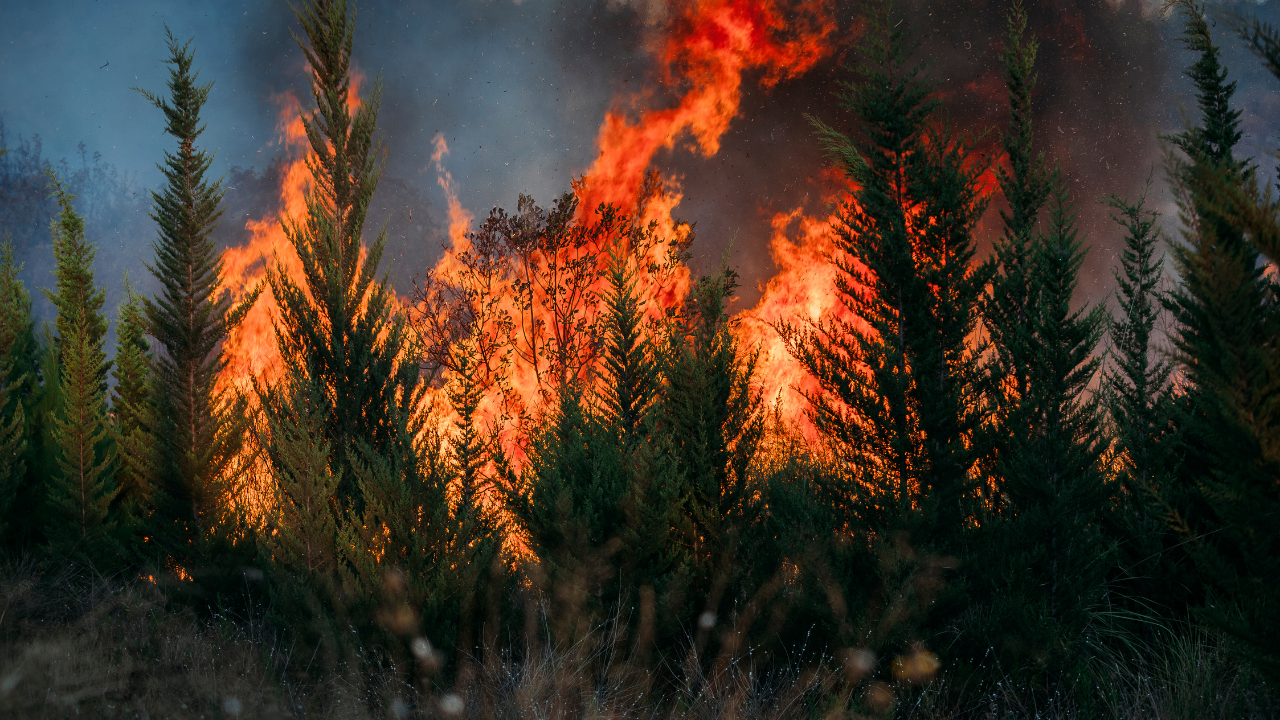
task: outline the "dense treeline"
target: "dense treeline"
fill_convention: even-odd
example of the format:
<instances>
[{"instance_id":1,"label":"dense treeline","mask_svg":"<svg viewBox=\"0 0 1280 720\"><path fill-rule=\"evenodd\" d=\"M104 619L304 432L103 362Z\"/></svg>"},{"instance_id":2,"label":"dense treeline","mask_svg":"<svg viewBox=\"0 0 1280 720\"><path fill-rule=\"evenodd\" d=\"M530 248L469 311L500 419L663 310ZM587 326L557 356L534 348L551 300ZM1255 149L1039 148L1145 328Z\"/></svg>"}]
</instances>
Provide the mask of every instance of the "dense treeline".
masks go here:
<instances>
[{"instance_id":1,"label":"dense treeline","mask_svg":"<svg viewBox=\"0 0 1280 720\"><path fill-rule=\"evenodd\" d=\"M398 663L423 683L458 684L496 652L533 653L544 644L571 650L603 623L659 690L751 653L756 662L842 662L849 683L923 683L940 667L975 699L998 677L1035 691L1099 683L1098 648L1152 642L1158 628L1193 623L1224 633L1266 678L1280 678L1280 546L1280 300L1276 274L1280 205L1252 159L1236 156L1240 115L1203 6L1177 1L1199 109L1197 124L1165 139L1182 239L1164 238L1146 198L1105 197L1124 241L1113 312L1072 302L1087 249L1061 169L1036 146L1032 124L1038 44L1019 3L1010 11L1003 60L1011 113L998 162L981 160L972 138L953 131L908 28L884 6L870 14L850 72L835 96L848 122L814 129L854 189L833 220L839 297L854 319L779 326L790 352L819 383L807 399L820 442L810 443L773 413L755 378L756 350L739 344L728 305L738 279L731 268L694 280L679 307L657 307L658 290L682 276L693 229L679 224L671 238L613 207L581 208L572 193L545 208L522 196L515 215L496 209L469 238L450 275L428 274L405 310L382 274L387 234L364 232L385 157L375 135L382 86L351 103L352 18L343 0L313 0L297 10L315 109L303 115L312 179L304 215L283 221L302 274L273 265L264 284L235 300L221 285L215 230L224 193L199 142L211 85L199 83L191 46L171 37L168 93L142 92L162 112L175 146L161 158L167 185L152 194L154 296L126 287L116 315L114 361L106 360L107 318L82 217L61 175L52 174L56 322L37 329L10 244L0 257L0 530L8 545L85 557L101 570L174 580L173 602L218 608L265 595L272 619L329 663ZM248 394L220 384L222 342L263 292L275 296L282 379L254 381ZM995 173L1003 228L988 259L977 258L975 228L993 199L983 192L985 173ZM1228 22L1280 79L1280 34L1235 15ZM878 708L875 689L840 700ZM536 404L515 388L532 381Z\"/></svg>"}]
</instances>

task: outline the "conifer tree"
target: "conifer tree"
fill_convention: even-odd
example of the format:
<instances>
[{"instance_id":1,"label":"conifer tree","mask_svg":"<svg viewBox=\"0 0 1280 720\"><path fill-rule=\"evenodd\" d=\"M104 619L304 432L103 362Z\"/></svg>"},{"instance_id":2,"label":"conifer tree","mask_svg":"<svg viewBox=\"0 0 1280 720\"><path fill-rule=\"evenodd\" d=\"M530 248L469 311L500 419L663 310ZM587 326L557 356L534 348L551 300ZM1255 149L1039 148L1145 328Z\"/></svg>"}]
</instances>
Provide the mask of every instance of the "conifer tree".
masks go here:
<instances>
[{"instance_id":1,"label":"conifer tree","mask_svg":"<svg viewBox=\"0 0 1280 720\"><path fill-rule=\"evenodd\" d=\"M995 267L991 285L983 298L982 310L993 353L987 369L990 386L988 390L993 412L991 432L996 458L1007 456L1009 444L1025 436L1029 426L1020 410L1029 390L1029 374L1036 348L1032 322L1036 293L1033 285L1035 234L1040 213L1051 191L1043 154L1034 151L1032 93L1038 80L1034 68L1039 45L1027 29L1027 16L1021 2L1015 2L1008 16L1003 62L1010 107L1009 129L1002 138L1002 145L1009 158L1009 168L997 167L1000 188L1010 207L999 211L1005 228L994 244L991 261ZM987 489L990 499L990 512L1000 512L999 470L994 471L996 487Z\"/></svg>"},{"instance_id":2,"label":"conifer tree","mask_svg":"<svg viewBox=\"0 0 1280 720\"><path fill-rule=\"evenodd\" d=\"M151 370L154 358L145 335L146 322L143 312L143 302L125 275L124 281L124 299L118 308L117 331L117 347L113 370L116 383L112 393L113 434L120 462L115 478L120 491L118 498L126 523L135 529L149 516L157 473L157 449L154 429L157 417L154 406L154 380Z\"/></svg>"},{"instance_id":3,"label":"conifer tree","mask_svg":"<svg viewBox=\"0 0 1280 720\"><path fill-rule=\"evenodd\" d=\"M262 535L264 544L276 564L302 574L325 591L333 591L339 557L337 546L338 520L341 516L336 490L341 478L333 473L329 459L332 449L323 435L322 404L312 395L314 387L293 377L286 377L273 391L287 396L263 397L265 432L259 441L270 446L266 455L272 462L275 496L274 511L268 520L270 530Z\"/></svg>"},{"instance_id":4,"label":"conifer tree","mask_svg":"<svg viewBox=\"0 0 1280 720\"><path fill-rule=\"evenodd\" d=\"M1012 169L997 173L1010 210L1001 213L1005 231L994 247L995 276L984 300L984 319L992 341L992 357L986 368L993 443L987 519L981 527L986 553L971 570L974 588L986 607L973 615L979 638L969 652L985 655L993 646L1002 665L1017 679L1047 670L1061 670L1088 616L1084 610L1103 588L1107 554L1099 512L1107 495L1098 459L1104 448L1099 402L1086 392L1099 367L1092 355L1103 330L1103 308L1071 311L1071 303L1084 253L1060 173L1046 170L1043 153L1035 154L1031 123L1037 42L1027 34L1027 15L1019 2L1009 12L1004 64L1011 110L1010 128L1003 141ZM1043 231L1040 217L1047 201L1049 208Z\"/></svg>"},{"instance_id":5,"label":"conifer tree","mask_svg":"<svg viewBox=\"0 0 1280 720\"><path fill-rule=\"evenodd\" d=\"M57 449L57 468L48 494L58 518L48 529L48 537L55 546L80 550L98 559L110 553L106 534L116 525L109 509L118 489L114 482L106 400L106 382L109 365L102 348L108 323L102 313L105 292L94 284L92 265L97 249L84 238L84 222L71 205L71 197L56 176L49 174L62 214L51 225L57 279L55 292L45 291L57 310L57 351L61 397L55 412L52 436Z\"/></svg>"},{"instance_id":6,"label":"conifer tree","mask_svg":"<svg viewBox=\"0 0 1280 720\"><path fill-rule=\"evenodd\" d=\"M513 477L507 505L541 562L548 587L576 585L592 595L610 578L612 557L619 549L619 537L626 523L621 504L628 488L628 479L618 442L585 405L583 390L573 382L560 387L558 403L543 425L533 433L527 459L518 479Z\"/></svg>"},{"instance_id":7,"label":"conifer tree","mask_svg":"<svg viewBox=\"0 0 1280 720\"><path fill-rule=\"evenodd\" d=\"M18 372L15 350L21 351L31 331L31 304L23 283L16 278L22 267L15 265L12 244L7 238L0 250L0 538L6 537L10 511L14 505L19 486L26 472L25 459L28 429L21 394L23 385L36 379L26 372Z\"/></svg>"},{"instance_id":8,"label":"conifer tree","mask_svg":"<svg viewBox=\"0 0 1280 720\"><path fill-rule=\"evenodd\" d=\"M1185 243L1175 246L1172 252L1181 285L1169 295L1167 305L1176 323L1173 341L1181 371L1190 386L1178 402L1175 419L1180 438L1178 480L1167 492L1205 592L1200 614L1237 636L1273 674L1280 674L1280 659L1274 650L1280 643L1280 607L1273 593L1261 589L1280 569L1280 541L1273 529L1280 509L1280 377L1280 313L1275 282L1267 275L1257 246L1245 234L1251 224L1231 199L1256 182L1252 164L1233 155L1241 134L1238 111L1230 106L1236 83L1229 82L1202 7L1189 0L1176 2L1186 19L1185 46L1200 57L1187 71L1197 88L1201 124L1169 138L1183 157L1171 157L1170 177L1179 200Z\"/></svg>"},{"instance_id":9,"label":"conifer tree","mask_svg":"<svg viewBox=\"0 0 1280 720\"><path fill-rule=\"evenodd\" d=\"M362 233L369 202L382 172L373 138L380 100L380 82L352 116L349 106L351 87L349 74L354 27L345 0L315 0L294 10L308 42L296 37L311 66L310 83L317 109L301 117L312 151L306 159L314 181L307 195L307 216L284 221L284 231L302 263L301 285L280 266L268 270L268 281L281 310L276 338L287 367L323 390L321 414L333 472L342 477L338 496L352 499L357 512L362 508L357 473L352 465L356 453L370 452L383 457L390 467L412 462L390 456L411 444L397 435L401 424L394 419L417 411L423 389L416 363L408 354L404 318L395 311L394 298L385 278L376 277L386 243L385 229L379 232L362 261Z\"/></svg>"},{"instance_id":10,"label":"conifer tree","mask_svg":"<svg viewBox=\"0 0 1280 720\"><path fill-rule=\"evenodd\" d=\"M663 429L669 434L683 487L689 526L684 546L690 549L684 570L696 584L692 591L707 598L713 613L720 599L712 596L713 579L727 580L726 574L750 565L738 556L749 554L749 536L760 520L761 507L754 501L755 490L749 482L748 469L758 450L765 427L759 390L752 384L756 356L740 358L728 316L727 303L737 285L737 274L725 267L716 275L702 278L693 286L685 317L670 335L663 351L663 373L666 385L663 400Z\"/></svg>"},{"instance_id":11,"label":"conifer tree","mask_svg":"<svg viewBox=\"0 0 1280 720\"><path fill-rule=\"evenodd\" d=\"M1115 273L1119 314L1110 331L1116 360L1114 369L1109 373L1110 411L1116 430L1126 490L1135 501L1142 503L1151 498L1153 484L1160 483L1169 469L1169 449L1160 443L1169 430L1171 391L1169 383L1173 368L1169 361L1155 356L1154 333L1161 308L1159 288L1162 262L1154 257L1161 235L1157 222L1158 213L1146 209L1146 191L1133 204L1113 194L1106 202L1117 214L1112 219L1127 231L1120 270Z\"/></svg>"},{"instance_id":12,"label":"conifer tree","mask_svg":"<svg viewBox=\"0 0 1280 720\"><path fill-rule=\"evenodd\" d=\"M149 268L160 284L160 294L143 300L147 327L161 351L155 357L157 424L154 431L158 443L157 532L171 554L200 553L222 510L233 461L242 451L248 420L246 400L216 389L217 376L222 368L221 342L243 317L258 294L255 290L236 306L220 285L221 258L211 234L222 212L217 208L224 194L220 180L211 183L205 178L214 157L194 144L205 129L199 115L213 84L199 84L189 41L181 45L166 28L170 70L168 99L143 90L138 91L165 114L166 132L179 142L175 153L166 152L161 168L167 183L163 192L152 192L153 218L159 227L155 265Z\"/></svg>"},{"instance_id":13,"label":"conifer tree","mask_svg":"<svg viewBox=\"0 0 1280 720\"><path fill-rule=\"evenodd\" d=\"M437 638L448 647L454 643L472 659L491 659L497 637L496 622L506 574L499 565L504 533L502 524L486 501L492 486L489 475L492 466L501 465L501 457L493 463L493 453L501 454L496 433L485 435L480 424L480 403L483 397L479 354L471 337L460 342L456 355L458 361L454 379L446 391L456 417L444 468L456 493L449 525L453 546L450 561L458 571L453 573L458 631L457 638Z\"/></svg>"},{"instance_id":14,"label":"conifer tree","mask_svg":"<svg viewBox=\"0 0 1280 720\"><path fill-rule=\"evenodd\" d=\"M979 382L975 353L966 343L977 322L979 296L991 271L973 267L973 231L985 205L977 181L983 167L974 163L965 138L950 136L922 67L907 64L911 49L904 29L890 20L887 5L870 17L863 54L868 59L838 95L841 105L855 116L859 132L852 136L817 123L829 155L857 186L852 202L842 207L835 231L841 256L834 260L842 274L836 287L843 304L866 325L832 319L810 330L783 328L793 353L821 385L822 392L810 397L812 420L847 470L842 481L852 502L850 524L886 539L898 531L911 531L913 540L955 550L967 519L973 516L977 452L970 439L982 420L977 401Z\"/></svg>"},{"instance_id":15,"label":"conifer tree","mask_svg":"<svg viewBox=\"0 0 1280 720\"><path fill-rule=\"evenodd\" d=\"M1169 524L1177 521L1176 505L1172 504L1178 441L1174 425L1176 400L1172 380L1174 364L1155 343L1157 322L1162 310L1160 285L1163 259L1156 259L1156 249L1162 238L1157 212L1146 208L1148 185L1135 203L1113 195L1105 201L1115 212L1111 218L1126 231L1120 269L1116 273L1118 313L1110 327L1112 362L1103 383L1114 442L1114 469L1121 487L1117 517L1125 539L1118 547L1121 573L1119 590L1122 597L1159 598L1164 606L1182 611L1188 600L1182 571L1177 567L1185 561L1184 537Z\"/></svg>"},{"instance_id":16,"label":"conifer tree","mask_svg":"<svg viewBox=\"0 0 1280 720\"><path fill-rule=\"evenodd\" d=\"M1009 671L1059 669L1074 658L1071 650L1089 621L1088 607L1102 599L1112 548L1103 533L1103 510L1110 494L1098 461L1104 449L1099 398L1087 391L1100 369L1095 350L1104 329L1103 307L1071 309L1078 272L1085 254L1075 226L1075 216L1059 173L1053 174L1047 231L1034 242L1032 259L1035 314L1030 318L1034 342L1026 394L1021 400L1021 417L1030 430L1010 443L999 466L1007 512L992 524L999 550L988 561L997 565L982 570L996 575L995 601L1008 610L995 616L995 645Z\"/></svg>"},{"instance_id":17,"label":"conifer tree","mask_svg":"<svg viewBox=\"0 0 1280 720\"><path fill-rule=\"evenodd\" d=\"M646 325L646 307L638 292L638 268L653 239L647 230L633 229L626 241L613 249L605 275L607 287L602 299L600 376L596 405L604 442L617 442L621 453L606 456L622 463L626 486L621 502L623 528L618 529L621 546L616 561L618 586L626 592L653 592L657 602L668 603L681 553L675 549L675 538L688 530L688 520L680 499L685 495L673 436L661 429L671 427L664 422L664 391L659 344L654 342Z\"/></svg>"},{"instance_id":18,"label":"conifer tree","mask_svg":"<svg viewBox=\"0 0 1280 720\"><path fill-rule=\"evenodd\" d=\"M462 598L474 588L475 573L489 568L470 568L475 546L470 543L493 538L461 536L448 499L451 464L443 455L441 434L426 427L424 414L391 408L391 424L400 445L381 451L360 438L347 463L355 477L351 485L362 503L337 492L344 505L338 530L338 543L342 556L338 577L349 607L338 609L355 617L374 617L385 630L399 636L416 630L419 619L432 641L450 650L457 637ZM373 609L380 603L384 610L392 602L416 618L411 628L393 618L376 618ZM325 403L317 403L323 413L328 411Z\"/></svg>"},{"instance_id":19,"label":"conifer tree","mask_svg":"<svg viewBox=\"0 0 1280 720\"><path fill-rule=\"evenodd\" d=\"M637 270L625 253L616 247L610 256L606 277L608 286L602 298L604 314L602 372L600 406L607 420L619 430L621 442L628 448L634 448L642 440L647 419L658 393L659 381L657 364L643 326L645 314L644 305L637 295Z\"/></svg>"}]
</instances>

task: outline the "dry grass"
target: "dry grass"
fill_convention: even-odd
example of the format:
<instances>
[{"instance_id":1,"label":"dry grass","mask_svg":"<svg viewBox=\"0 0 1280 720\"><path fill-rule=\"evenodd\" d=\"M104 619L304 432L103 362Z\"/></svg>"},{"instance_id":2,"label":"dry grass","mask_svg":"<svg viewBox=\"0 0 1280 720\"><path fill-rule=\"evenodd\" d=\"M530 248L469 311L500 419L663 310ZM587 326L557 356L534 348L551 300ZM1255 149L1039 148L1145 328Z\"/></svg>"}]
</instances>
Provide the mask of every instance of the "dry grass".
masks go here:
<instances>
[{"instance_id":1,"label":"dry grass","mask_svg":"<svg viewBox=\"0 0 1280 720\"><path fill-rule=\"evenodd\" d=\"M1276 717L1279 709L1272 694L1202 631L1175 635L1159 649L1130 658L1100 654L1096 676L1107 678L1100 686L1027 694L999 683L980 706L962 705L945 672L922 686L875 684L849 672L848 661L762 671L748 656L705 663L686 657L678 686L657 697L651 673L618 650L631 644L615 629L623 624L609 621L571 647L540 647L520 654L495 653L466 665L452 693L414 687L404 669L389 665L314 672L315 657L297 657L259 617L198 616L189 609L174 609L161 587L144 580L100 577L87 568L68 564L52 565L27 558L0 564L0 717L29 718L497 718L513 720L605 719L688 720L855 718L850 706L869 716L927 720L956 717L1066 719L1104 717L1162 720Z\"/></svg>"}]
</instances>

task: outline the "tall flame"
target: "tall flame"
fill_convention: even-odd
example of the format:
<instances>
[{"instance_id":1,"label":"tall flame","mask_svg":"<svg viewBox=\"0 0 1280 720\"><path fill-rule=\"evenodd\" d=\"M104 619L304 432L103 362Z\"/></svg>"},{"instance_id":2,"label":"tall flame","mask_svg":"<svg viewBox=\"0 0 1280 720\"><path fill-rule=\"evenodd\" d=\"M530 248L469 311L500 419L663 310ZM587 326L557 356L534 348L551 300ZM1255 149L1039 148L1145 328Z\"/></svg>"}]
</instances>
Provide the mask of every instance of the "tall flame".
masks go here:
<instances>
[{"instance_id":1,"label":"tall flame","mask_svg":"<svg viewBox=\"0 0 1280 720\"><path fill-rule=\"evenodd\" d=\"M667 177L654 184L651 168L658 151L673 149L682 138L690 135L699 153L710 158L720 150L720 140L739 111L745 73L758 72L765 88L805 73L832 52L836 25L830 0L708 0L672 2L658 15L663 18L648 43L656 62L656 84L681 93L671 107L649 107L657 94L653 88L620 100L606 115L597 137L598 156L574 186L579 201L578 222L591 222L601 204L613 205L625 213L638 213L641 225L655 224L658 237L675 239L688 231L672 215L683 198L679 178ZM445 280L463 281L466 268L460 258L471 249L465 233L473 218L459 205L452 177L441 165L448 148L442 136L436 136L433 160L448 201L450 246L432 274ZM641 271L637 288L655 316L682 303L690 286L689 270L683 266L660 278ZM516 361L510 369L509 387L524 408L539 404L539 384L527 364ZM762 309L744 327L764 339L763 326L782 313L781 295L775 295L772 309ZM778 377L795 375L777 352L761 369ZM661 264L664 246L651 247L647 260ZM612 248L603 246L589 249L602 264ZM483 414L492 420L499 411L493 402ZM631 118L627 108L642 108ZM498 310L515 314L509 304ZM819 236L815 220L810 235ZM807 253L821 255L821 249L809 249ZM620 241L616 238L602 238L601 242Z\"/></svg>"},{"instance_id":2,"label":"tall flame","mask_svg":"<svg viewBox=\"0 0 1280 720\"><path fill-rule=\"evenodd\" d=\"M821 392L817 380L791 355L778 331L779 325L786 323L803 330L806 325L835 318L849 322L857 322L837 294L838 270L830 260L840 254L832 234L832 216L825 217L806 214L802 206L787 212L778 212L773 216L770 252L778 271L763 286L761 296L755 306L739 313L737 330L740 344L761 351L755 375L765 399L776 407L783 420L797 429L810 441L817 440L816 431L806 414L808 396ZM819 175L821 193L826 206L835 206L847 193L848 187L833 170Z\"/></svg>"},{"instance_id":3,"label":"tall flame","mask_svg":"<svg viewBox=\"0 0 1280 720\"><path fill-rule=\"evenodd\" d=\"M647 43L656 62L654 88L620 99L606 115L597 137L598 156L574 186L579 202L579 222L589 222L600 204L612 204L625 213L639 212L642 224L656 223L658 237L675 238L687 230L672 215L683 198L679 177L664 177L656 185L649 181L655 156L689 136L703 157L717 154L721 138L739 112L745 73L757 73L764 88L804 74L833 52L836 27L832 0L669 0ZM765 350L758 376L769 398L777 396L787 417L801 418L803 401L793 388L805 386L804 373L787 354L771 325L785 318L816 317L839 311L829 289L835 277L823 258L832 250L823 219L807 216L799 209L774 216L772 252L781 272L767 284L758 306L740 315L739 331L745 343ZM296 96L281 95L280 141L291 155L281 182L278 211L246 223L250 241L225 253L222 280L232 292L243 293L265 279L265 263L278 261L291 277L301 280L301 265L281 226L283 217L302 218L310 177L305 158L308 148ZM227 364L220 383L245 389L255 377L269 382L278 378L281 367L273 331L278 307L268 291L223 346ZM442 135L436 135L432 161L448 203L449 246L432 273L448 282L467 271L460 258L472 248L468 236L475 219L461 204L453 177L443 166L449 149ZM642 272L638 287L655 315L680 304L689 290L689 271L682 266L673 275L653 278ZM518 405L533 407L539 403L538 384L530 369L517 362L511 369L504 399L487 398L481 413L493 422L514 393ZM678 94L671 106L655 107L658 86ZM511 284L491 289L507 295L497 304L509 311L514 300ZM611 248L603 246L588 249L603 263ZM355 79L349 101L354 109L359 103ZM655 247L649 260L660 261L661 247ZM794 241L787 234L794 226L801 231Z\"/></svg>"},{"instance_id":4,"label":"tall flame","mask_svg":"<svg viewBox=\"0 0 1280 720\"><path fill-rule=\"evenodd\" d=\"M247 220L245 226L251 237L245 245L229 248L223 253L221 279L224 287L235 295L243 295L265 282L267 266L278 262L288 276L301 284L304 280L300 258L283 232L283 220L290 218L300 221L307 213L306 196L312 176L305 160L310 147L302 121L300 102L292 91L274 97L280 106L277 124L278 142L285 147L289 159L282 174L278 210L261 218ZM237 328L230 334L223 346L224 369L218 380L219 386L248 391L255 377L267 383L276 381L283 370L274 332L275 322L279 315L276 300L270 290L265 290ZM364 77L353 69L347 109L353 113L360 107L359 90Z\"/></svg>"}]
</instances>

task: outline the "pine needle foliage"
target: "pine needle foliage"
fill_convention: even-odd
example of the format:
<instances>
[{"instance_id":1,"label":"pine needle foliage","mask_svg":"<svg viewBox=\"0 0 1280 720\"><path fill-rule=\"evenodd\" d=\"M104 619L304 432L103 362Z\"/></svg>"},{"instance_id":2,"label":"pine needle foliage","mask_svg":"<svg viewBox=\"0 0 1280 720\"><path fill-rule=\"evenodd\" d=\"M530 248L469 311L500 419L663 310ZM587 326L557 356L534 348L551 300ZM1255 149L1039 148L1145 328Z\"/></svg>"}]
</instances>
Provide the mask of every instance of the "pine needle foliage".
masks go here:
<instances>
[{"instance_id":1,"label":"pine needle foliage","mask_svg":"<svg viewBox=\"0 0 1280 720\"><path fill-rule=\"evenodd\" d=\"M1265 580L1280 571L1277 534L1273 531L1280 509L1280 355L1280 290L1260 259L1259 247L1245 234L1266 238L1236 199L1250 196L1257 182L1252 164L1233 155L1241 136L1240 111L1230 109L1236 83L1228 81L1217 46L1213 45L1203 7L1187 0L1175 3L1185 18L1184 44L1199 56L1187 72L1197 86L1201 123L1169 139L1182 154L1170 156L1170 176L1179 204L1185 242L1173 247L1174 265L1183 282L1166 300L1177 326L1173 340L1180 369L1189 386L1177 405L1176 423L1180 436L1178 482L1168 489L1176 526L1184 535L1204 592L1200 613L1235 636L1273 676L1280 674L1278 607L1274 594L1259 590Z\"/></svg>"},{"instance_id":2,"label":"pine needle foliage","mask_svg":"<svg viewBox=\"0 0 1280 720\"><path fill-rule=\"evenodd\" d=\"M276 338L288 372L296 373L323 390L316 395L323 403L324 436L331 448L330 461L334 474L342 477L338 495L354 499L358 511L361 504L353 453L374 452L396 466L401 461L390 456L405 446L396 417L418 411L423 389L417 365L408 354L404 319L398 312L386 278L375 277L386 245L385 228L379 232L362 261L362 233L369 204L380 175L379 148L373 139L381 93L380 82L352 114L350 66L354 24L345 0L317 0L294 9L307 41L295 36L310 64L309 82L318 109L301 117L311 149L306 161L312 177L305 218L284 220L284 231L302 263L301 284L279 265L268 270L268 282L281 310Z\"/></svg>"},{"instance_id":3,"label":"pine needle foliage","mask_svg":"<svg viewBox=\"0 0 1280 720\"><path fill-rule=\"evenodd\" d=\"M122 509L124 521L130 530L139 530L149 518L158 472L157 446L154 431L157 416L155 410L155 385L152 370L154 359L146 334L146 322L142 297L135 291L126 274L124 281L124 299L118 308L117 323L117 347L113 370L115 382L111 403L113 419L112 432L120 463L115 478L120 491L117 501Z\"/></svg>"},{"instance_id":4,"label":"pine needle foliage","mask_svg":"<svg viewBox=\"0 0 1280 720\"><path fill-rule=\"evenodd\" d=\"M669 434L686 498L685 511L689 521L685 574L701 580L690 591L708 599L708 611L717 612L713 578L723 584L732 569L751 565L742 559L749 556L751 535L762 519L762 511L748 471L758 452L764 430L763 406L759 389L752 384L757 357L753 352L741 358L726 306L737 285L737 273L726 267L715 275L699 279L693 287L684 313L667 339L662 369L666 387L662 401L662 428Z\"/></svg>"},{"instance_id":5,"label":"pine needle foliage","mask_svg":"<svg viewBox=\"0 0 1280 720\"><path fill-rule=\"evenodd\" d=\"M1035 235L1041 212L1052 190L1043 154L1034 152L1032 93L1036 85L1035 62L1039 43L1027 30L1027 15L1021 3L1016 1L1007 18L1006 42L1002 57L1010 107L1010 122L1001 142L1009 160L1009 167L997 166L998 184L1010 208L999 210L1004 227L988 262L995 266L991 284L982 301L982 312L992 351L986 371L992 386L988 390L993 412L991 430L995 458L1008 454L1010 443L1025 435L1029 428L1020 412L1022 402L1029 392L1029 374L1037 348L1033 325L1036 294L1033 286ZM1002 505L999 487L987 488L990 513L999 513Z\"/></svg>"},{"instance_id":6,"label":"pine needle foliage","mask_svg":"<svg viewBox=\"0 0 1280 720\"><path fill-rule=\"evenodd\" d=\"M1017 2L1009 13L1003 67L1012 112L1003 142L1011 167L998 169L998 178L1010 210L1000 212L1005 228L989 263L995 273L983 300L983 314L993 350L985 369L991 418L988 499L979 533L986 551L970 571L974 599L984 610L969 615L968 628L977 631L976 643L962 650L975 665L993 649L1001 666L1015 682L1039 681L1047 673L1055 676L1078 658L1076 643L1088 621L1087 607L1099 597L1109 566L1100 510L1109 495L1098 460L1105 447L1100 402L1088 391L1100 368L1094 352L1104 329L1104 308L1072 310L1072 300L1085 253L1060 171L1050 171L1035 147L1031 124L1037 41L1028 35L1026 10Z\"/></svg>"},{"instance_id":7,"label":"pine needle foliage","mask_svg":"<svg viewBox=\"0 0 1280 720\"><path fill-rule=\"evenodd\" d=\"M844 481L854 514L849 523L885 539L900 529L946 546L955 543L974 510L974 469L980 453L971 440L982 419L978 401L980 383L974 349L967 342L979 319L978 302L991 270L973 266L973 231L986 205L977 181L984 168L973 161L968 139L950 134L922 65L907 65L912 48L904 27L891 21L887 4L870 17L854 81L844 81L837 100L855 118L857 133L852 136L814 121L830 156L857 187L852 202L843 206L834 229L839 249L837 290L842 303L865 324L832 319L810 328L782 328L793 353L821 385L822 391L809 397L812 420L847 470Z\"/></svg>"},{"instance_id":8,"label":"pine needle foliage","mask_svg":"<svg viewBox=\"0 0 1280 720\"><path fill-rule=\"evenodd\" d=\"M1107 383L1110 394L1110 414L1115 425L1126 490L1131 497L1140 502L1150 498L1154 486L1169 470L1169 448L1161 442L1170 431L1172 363L1160 355L1154 343L1157 322L1162 308L1159 288L1162 278L1162 260L1155 257L1161 238L1157 212L1146 209L1145 189L1134 204L1114 194L1105 201L1116 212L1111 218L1125 230L1125 245L1121 255L1121 268L1116 272L1118 315L1110 332L1115 361Z\"/></svg>"},{"instance_id":9,"label":"pine needle foliage","mask_svg":"<svg viewBox=\"0 0 1280 720\"><path fill-rule=\"evenodd\" d=\"M272 460L275 495L275 505L263 541L269 555L276 564L316 581L327 591L331 591L338 560L336 541L341 510L335 493L341 478L333 473L329 457L332 449L323 436L322 406L311 385L287 378L275 391L288 394L287 398L275 397L263 403L266 432L260 441L271 446L266 455Z\"/></svg>"},{"instance_id":10,"label":"pine needle foliage","mask_svg":"<svg viewBox=\"0 0 1280 720\"><path fill-rule=\"evenodd\" d=\"M36 380L30 373L19 372L15 358L15 350L21 351L31 332L31 303L23 284L17 277L22 267L15 264L12 244L7 238L0 250L0 538L6 538L9 513L15 502L20 484L26 473L25 459L28 429L21 394L24 385Z\"/></svg>"},{"instance_id":11,"label":"pine needle foliage","mask_svg":"<svg viewBox=\"0 0 1280 720\"><path fill-rule=\"evenodd\" d=\"M214 156L195 145L205 128L199 115L210 94L212 83L199 84L190 41L181 44L166 28L170 70L168 98L139 90L165 116L165 131L179 143L176 152L167 151L160 167L167 183L162 192L152 192L152 219L158 224L159 238L154 242L155 264L149 268L161 287L157 296L143 300L147 332L155 338L159 351L154 358L157 419L154 431L158 445L155 523L165 551L179 556L205 552L208 535L220 522L235 459L241 453L248 428L247 402L242 398L216 388L218 374L224 366L220 344L240 322L259 293L255 288L237 305L221 285L221 256L211 235L221 215L219 205L225 193L220 180L211 182L206 177Z\"/></svg>"},{"instance_id":12,"label":"pine needle foliage","mask_svg":"<svg viewBox=\"0 0 1280 720\"><path fill-rule=\"evenodd\" d=\"M60 388L60 401L55 409L52 437L57 450L57 467L49 488L49 501L57 518L46 531L51 543L62 550L78 550L92 557L106 558L114 551L107 537L116 524L110 506L118 491L113 475L114 460L107 417L106 380L109 365L102 347L107 324L103 314L104 292L94 284L92 265L97 249L84 238L84 223L71 204L73 197L64 189L59 179L51 173L49 177L62 213L51 225L56 266L56 291L45 293L57 309L56 327Z\"/></svg>"},{"instance_id":13,"label":"pine needle foliage","mask_svg":"<svg viewBox=\"0 0 1280 720\"><path fill-rule=\"evenodd\" d=\"M996 575L994 644L1006 669L1035 673L1064 669L1078 658L1077 645L1090 619L1088 608L1102 600L1113 547L1104 533L1104 509L1112 493L1101 470L1100 456L1105 449L1100 399L1088 390L1099 372L1100 359L1094 354L1105 327L1103 307L1072 309L1072 300L1085 253L1075 225L1075 215L1059 172L1053 175L1046 232L1034 242L1032 286L1036 311L1031 320L1035 343L1026 396L1021 399L1021 417L1030 430L1010 444L999 465L1007 511L989 525L998 549L983 570Z\"/></svg>"},{"instance_id":14,"label":"pine needle foliage","mask_svg":"<svg viewBox=\"0 0 1280 720\"><path fill-rule=\"evenodd\" d=\"M604 319L603 332L603 349L599 404L608 421L618 429L623 446L633 450L644 438L648 418L658 393L660 381L657 364L645 327L645 307L637 292L638 267L619 246L611 252L606 274L607 288L602 298Z\"/></svg>"}]
</instances>

